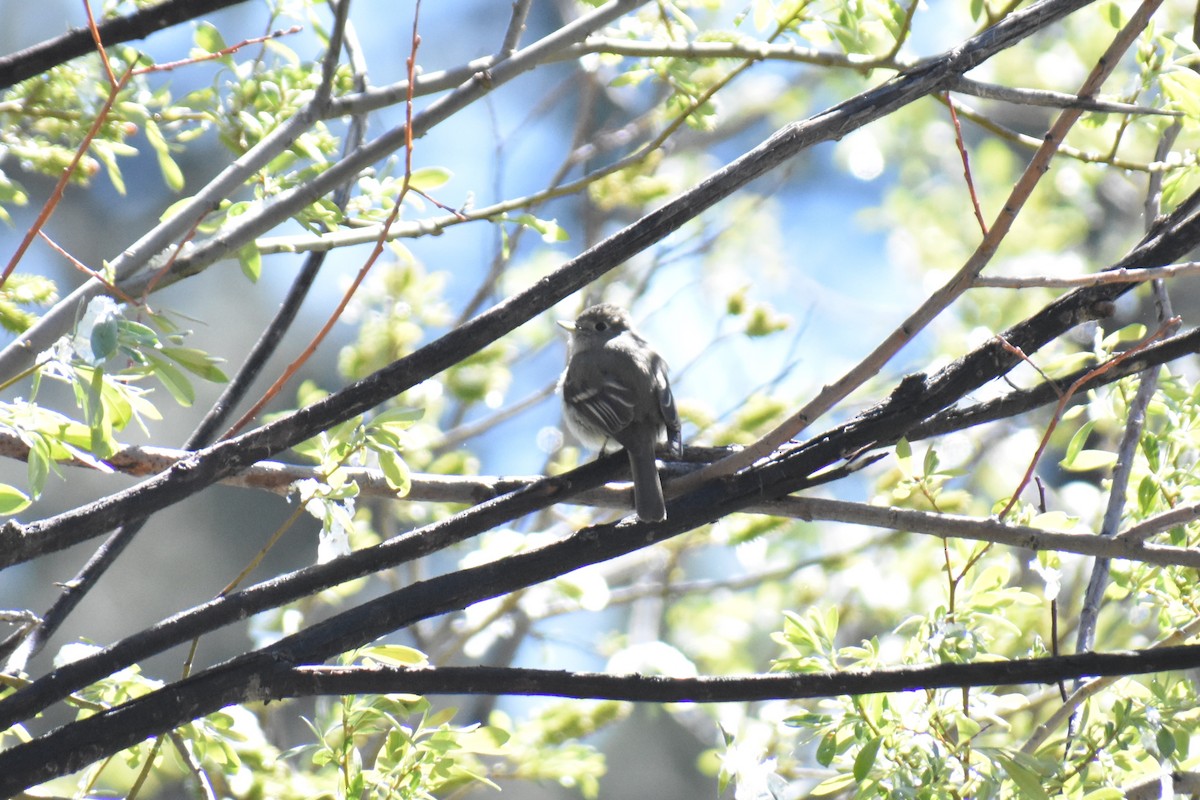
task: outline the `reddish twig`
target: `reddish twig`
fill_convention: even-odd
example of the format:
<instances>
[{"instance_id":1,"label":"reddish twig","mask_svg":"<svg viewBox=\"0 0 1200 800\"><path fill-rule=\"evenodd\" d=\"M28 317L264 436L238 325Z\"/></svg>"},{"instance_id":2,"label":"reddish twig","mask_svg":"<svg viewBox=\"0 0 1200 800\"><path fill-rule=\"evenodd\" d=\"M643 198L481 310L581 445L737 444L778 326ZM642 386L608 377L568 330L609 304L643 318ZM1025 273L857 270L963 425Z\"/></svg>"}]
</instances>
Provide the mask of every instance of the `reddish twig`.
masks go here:
<instances>
[{"instance_id":1,"label":"reddish twig","mask_svg":"<svg viewBox=\"0 0 1200 800\"><path fill-rule=\"evenodd\" d=\"M962 133L962 128L952 99L948 93L943 93L942 98L949 110L955 133L955 139L963 164L964 176L975 216L981 228L982 232L986 237L988 231L988 226L983 216L975 187L973 181L969 160L969 156Z\"/></svg>"},{"instance_id":2,"label":"reddish twig","mask_svg":"<svg viewBox=\"0 0 1200 800\"><path fill-rule=\"evenodd\" d=\"M109 293L126 303L135 306L141 306L140 302L130 297L107 279L104 275L88 266L68 252L47 235L44 231L39 231L38 235L53 249L69 261L75 268L104 285Z\"/></svg>"},{"instance_id":3,"label":"reddish twig","mask_svg":"<svg viewBox=\"0 0 1200 800\"><path fill-rule=\"evenodd\" d=\"M1059 389L1057 385L1022 349L1008 341L1003 335L997 334L996 338L1004 349L1016 356L1026 363L1033 369L1053 388L1060 398L1063 396L1063 391Z\"/></svg>"},{"instance_id":4,"label":"reddish twig","mask_svg":"<svg viewBox=\"0 0 1200 800\"><path fill-rule=\"evenodd\" d=\"M135 71L138 75L155 72L170 71L180 67L217 59L230 55L248 46L300 32L303 28L299 25L295 25L290 28L283 30L278 30L262 36L249 38L215 52L170 62L160 63L146 66Z\"/></svg>"},{"instance_id":5,"label":"reddish twig","mask_svg":"<svg viewBox=\"0 0 1200 800\"><path fill-rule=\"evenodd\" d=\"M466 221L469 218L461 211L448 206L425 192L415 187L409 187L409 190L418 195L440 209L448 213L452 214L460 220Z\"/></svg>"},{"instance_id":6,"label":"reddish twig","mask_svg":"<svg viewBox=\"0 0 1200 800\"><path fill-rule=\"evenodd\" d=\"M1065 393L1061 395L1051 420L1020 483L999 515L998 519L1003 520L1015 505L1021 493L1031 480L1035 468L1048 445L1049 439L1058 424L1067 403L1078 389L1086 383L1110 370L1156 341L1162 338L1182 320L1178 316L1165 321L1157 331L1133 347L1111 358L1089 371L1072 383Z\"/></svg>"},{"instance_id":7,"label":"reddish twig","mask_svg":"<svg viewBox=\"0 0 1200 800\"><path fill-rule=\"evenodd\" d=\"M115 88L118 84L109 59L103 45L100 33L90 6L89 0L84 0L83 4L88 23L88 27L97 51L109 80L110 88Z\"/></svg>"},{"instance_id":8,"label":"reddish twig","mask_svg":"<svg viewBox=\"0 0 1200 800\"><path fill-rule=\"evenodd\" d=\"M127 84L133 73L131 69L126 71L112 88L100 111L68 165L64 168L63 172L37 218L26 233L17 249L0 275L0 288L3 286L22 258L33 240L43 228L62 198L67 184L90 145L104 123L119 93Z\"/></svg>"},{"instance_id":9,"label":"reddish twig","mask_svg":"<svg viewBox=\"0 0 1200 800\"><path fill-rule=\"evenodd\" d=\"M273 399L309 359L327 336L382 253L387 239L387 233L398 217L401 205L411 188L413 140L413 113L416 78L416 54L421 40L418 32L419 22L420 0L417 0L414 13L410 55L407 60L408 86L406 101L405 163L404 179L399 193L370 254L326 322L296 359L292 361L276 381L269 387L252 407L227 430L221 438L225 440L237 434Z\"/></svg>"},{"instance_id":10,"label":"reddish twig","mask_svg":"<svg viewBox=\"0 0 1200 800\"><path fill-rule=\"evenodd\" d=\"M4 285L28 249L34 238L38 236L61 200L68 182L107 118L121 90L125 88L133 76L154 72L171 70L177 67L223 57L249 45L297 32L301 30L300 26L245 40L215 53L164 64L155 64L142 67L130 66L120 78L116 77L102 42L90 8L85 1L89 25L99 55L110 82L109 94L92 125L77 149L71 161L66 167L38 216L0 275L0 288Z\"/></svg>"}]
</instances>

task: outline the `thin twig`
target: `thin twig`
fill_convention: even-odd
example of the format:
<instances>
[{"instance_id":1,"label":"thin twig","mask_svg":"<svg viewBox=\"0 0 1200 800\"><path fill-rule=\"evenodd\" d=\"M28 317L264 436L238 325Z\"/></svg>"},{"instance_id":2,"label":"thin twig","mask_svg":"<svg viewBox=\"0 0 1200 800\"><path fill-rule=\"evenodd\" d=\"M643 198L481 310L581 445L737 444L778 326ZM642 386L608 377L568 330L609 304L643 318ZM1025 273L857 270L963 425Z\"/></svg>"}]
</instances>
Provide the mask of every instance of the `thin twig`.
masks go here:
<instances>
[{"instance_id":1,"label":"thin twig","mask_svg":"<svg viewBox=\"0 0 1200 800\"><path fill-rule=\"evenodd\" d=\"M1156 331L1135 346L1116 355L1092 369L1072 383L1060 398L1054 413L1022 479L1012 494L1008 502L998 515L1001 520L1009 513L1019 500L1020 495L1029 482L1040 459L1043 454L1069 400L1086 383L1116 367L1122 362L1136 355L1151 344L1170 334L1181 320L1176 317L1167 321Z\"/></svg>"},{"instance_id":2,"label":"thin twig","mask_svg":"<svg viewBox=\"0 0 1200 800\"><path fill-rule=\"evenodd\" d=\"M1118 269L1087 275L1057 277L1045 276L1034 276L1024 277L980 276L974 281L973 288L996 288L1021 289L1038 287L1051 288L1074 288L1117 283L1142 283L1157 279L1167 279L1182 276L1200 274L1200 262L1190 261L1185 263L1163 266L1132 269Z\"/></svg>"},{"instance_id":3,"label":"thin twig","mask_svg":"<svg viewBox=\"0 0 1200 800\"><path fill-rule=\"evenodd\" d=\"M0 288L4 285L23 257L29 246L47 222L61 200L67 185L91 143L98 134L119 94L133 75L132 68L125 71L119 80L110 90L109 94L70 161L63 171L37 217L27 230L16 250L9 260L0 276Z\"/></svg>"},{"instance_id":4,"label":"thin twig","mask_svg":"<svg viewBox=\"0 0 1200 800\"><path fill-rule=\"evenodd\" d=\"M250 409L246 412L221 437L226 440L235 435L254 419L298 372L317 350L341 317L374 264L383 253L385 243L382 238L376 242L375 247L322 326L298 356L285 368L283 372ZM403 183L384 227L385 230L397 217L411 185L412 165L413 98L410 93L406 106L405 170ZM419 17L421 2L417 0L414 10L410 54L406 62L411 79L416 70L416 55L420 40L418 32ZM339 9L343 15L348 7L348 0L344 0ZM333 70L327 63L326 69L332 81Z\"/></svg>"},{"instance_id":5,"label":"thin twig","mask_svg":"<svg viewBox=\"0 0 1200 800\"><path fill-rule=\"evenodd\" d=\"M955 140L962 160L964 177L974 214L984 236L988 235L988 227L983 215L970 167L969 155L962 134L962 128L956 111L955 104L948 92L939 97L949 110L955 133Z\"/></svg>"},{"instance_id":6,"label":"thin twig","mask_svg":"<svg viewBox=\"0 0 1200 800\"><path fill-rule=\"evenodd\" d=\"M1118 449L1116 462L1110 483L1107 504L1099 535L1109 537L1117 535L1126 504L1127 493L1137 450L1140 443L1146 411L1157 390L1160 368L1156 366L1140 372L1137 390L1127 412L1126 423ZM1095 559L1080 611L1076 642L1076 652L1092 650L1100 608L1108 582L1110 567L1108 559ZM1179 326L1179 318L1174 316L1164 281L1156 279L1152 283L1160 324L1171 333ZM1161 180L1148 181L1147 209L1153 208L1155 213L1145 215L1147 230L1161 208ZM1165 158L1180 131L1180 126L1176 124L1170 127L1159 140L1156 153L1157 158Z\"/></svg>"}]
</instances>

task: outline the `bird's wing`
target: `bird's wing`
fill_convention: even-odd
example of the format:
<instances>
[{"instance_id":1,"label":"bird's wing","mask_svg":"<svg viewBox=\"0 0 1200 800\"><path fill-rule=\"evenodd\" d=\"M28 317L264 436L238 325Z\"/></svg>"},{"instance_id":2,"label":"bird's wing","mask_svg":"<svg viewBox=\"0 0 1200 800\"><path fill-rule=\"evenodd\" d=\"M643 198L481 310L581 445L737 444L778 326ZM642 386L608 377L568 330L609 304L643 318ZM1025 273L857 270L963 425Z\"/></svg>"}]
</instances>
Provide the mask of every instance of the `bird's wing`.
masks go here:
<instances>
[{"instance_id":1,"label":"bird's wing","mask_svg":"<svg viewBox=\"0 0 1200 800\"><path fill-rule=\"evenodd\" d=\"M568 376L564 386L564 398L599 432L606 436L611 437L629 426L633 420L635 399L627 381L622 381L617 373L603 367L603 360L598 359L596 364L599 368L585 377L577 373Z\"/></svg>"}]
</instances>

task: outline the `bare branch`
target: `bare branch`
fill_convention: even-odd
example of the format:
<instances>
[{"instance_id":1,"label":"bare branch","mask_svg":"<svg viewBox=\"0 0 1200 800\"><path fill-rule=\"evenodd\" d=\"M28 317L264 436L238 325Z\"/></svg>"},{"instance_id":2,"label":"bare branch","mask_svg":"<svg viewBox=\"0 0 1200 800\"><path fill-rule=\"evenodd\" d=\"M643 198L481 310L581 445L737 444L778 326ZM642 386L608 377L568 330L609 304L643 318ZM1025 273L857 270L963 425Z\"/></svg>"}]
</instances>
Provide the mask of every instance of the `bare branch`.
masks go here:
<instances>
[{"instance_id":1,"label":"bare branch","mask_svg":"<svg viewBox=\"0 0 1200 800\"><path fill-rule=\"evenodd\" d=\"M1017 289L1038 287L1051 288L1070 288L1092 286L1113 283L1142 283L1157 279L1166 279L1200 273L1200 262L1191 261L1183 263L1159 267L1128 269L1116 269L1088 275L1058 277L1050 276L1009 277L997 276L979 276L973 283L973 288L1000 288Z\"/></svg>"},{"instance_id":2,"label":"bare branch","mask_svg":"<svg viewBox=\"0 0 1200 800\"><path fill-rule=\"evenodd\" d=\"M0 792L10 794L80 767L152 736L235 702L260 701L317 694L390 693L504 694L616 699L643 702L740 702L1031 683L1048 683L1088 676L1125 675L1192 669L1200 665L1200 644L1177 647L964 664L955 663L819 673L758 675L746 677L688 678L475 667L414 669L297 666L263 657L234 661L57 730L0 753Z\"/></svg>"},{"instance_id":3,"label":"bare branch","mask_svg":"<svg viewBox=\"0 0 1200 800\"><path fill-rule=\"evenodd\" d=\"M107 20L98 26L99 35L106 46L144 38L157 31L206 15L223 8L240 4L246 0L167 0L154 5L142 8L126 16ZM0 58L0 89L7 88L19 82L35 76L72 59L93 52L94 44L91 32L85 27L79 27L55 38Z\"/></svg>"}]
</instances>

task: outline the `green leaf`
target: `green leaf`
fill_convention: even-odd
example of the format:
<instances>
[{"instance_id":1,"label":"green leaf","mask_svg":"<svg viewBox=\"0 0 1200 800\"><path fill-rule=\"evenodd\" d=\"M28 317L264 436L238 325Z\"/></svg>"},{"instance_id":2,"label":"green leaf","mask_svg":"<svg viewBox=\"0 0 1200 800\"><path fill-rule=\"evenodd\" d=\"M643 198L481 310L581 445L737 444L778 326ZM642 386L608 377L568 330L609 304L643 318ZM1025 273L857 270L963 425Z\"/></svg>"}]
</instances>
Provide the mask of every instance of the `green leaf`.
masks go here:
<instances>
[{"instance_id":1,"label":"green leaf","mask_svg":"<svg viewBox=\"0 0 1200 800\"><path fill-rule=\"evenodd\" d=\"M238 258L241 269L244 275L253 283L257 282L261 274L261 255L256 242L250 241L238 250Z\"/></svg>"},{"instance_id":2,"label":"green leaf","mask_svg":"<svg viewBox=\"0 0 1200 800\"><path fill-rule=\"evenodd\" d=\"M1164 207L1169 208L1177 206L1193 193L1200 184L1200 169L1194 166L1190 166L1183 169L1179 169L1168 173L1164 179L1163 186L1162 200Z\"/></svg>"},{"instance_id":3,"label":"green leaf","mask_svg":"<svg viewBox=\"0 0 1200 800\"><path fill-rule=\"evenodd\" d=\"M1158 730L1156 737L1156 743L1158 747L1161 759L1170 759L1174 753L1175 747L1175 738L1169 729L1163 727Z\"/></svg>"},{"instance_id":4,"label":"green leaf","mask_svg":"<svg viewBox=\"0 0 1200 800\"><path fill-rule=\"evenodd\" d=\"M556 220L544 220L528 213L509 218L512 222L529 227L540 233L544 242L551 243L566 241L570 238L565 230L559 226Z\"/></svg>"},{"instance_id":5,"label":"green leaf","mask_svg":"<svg viewBox=\"0 0 1200 800\"><path fill-rule=\"evenodd\" d=\"M50 472L53 456L50 443L44 435L34 433L29 435L28 476L29 489L32 496L36 497L40 495Z\"/></svg>"},{"instance_id":6,"label":"green leaf","mask_svg":"<svg viewBox=\"0 0 1200 800\"><path fill-rule=\"evenodd\" d=\"M118 321L114 318L107 318L96 323L92 329L89 342L94 359L98 363L107 360L117 352L119 327Z\"/></svg>"},{"instance_id":7,"label":"green leaf","mask_svg":"<svg viewBox=\"0 0 1200 800\"><path fill-rule=\"evenodd\" d=\"M160 343L159 335L147 325L128 319L120 318L117 323L121 340L126 343L142 347L157 347Z\"/></svg>"},{"instance_id":8,"label":"green leaf","mask_svg":"<svg viewBox=\"0 0 1200 800\"><path fill-rule=\"evenodd\" d=\"M193 36L194 43L203 51L210 54L219 52L227 48L226 44L218 29L212 24L208 22L201 22L196 27Z\"/></svg>"},{"instance_id":9,"label":"green leaf","mask_svg":"<svg viewBox=\"0 0 1200 800\"><path fill-rule=\"evenodd\" d=\"M1080 427L1073 436L1066 449L1062 464L1066 466L1074 462L1083 448L1091 432L1096 424L1096 420L1090 420Z\"/></svg>"},{"instance_id":10,"label":"green leaf","mask_svg":"<svg viewBox=\"0 0 1200 800\"><path fill-rule=\"evenodd\" d=\"M1049 800L1049 796L1043 786L1040 776L1031 769L1006 756L1000 755L998 760L1009 777L1018 787L1023 798L1030 798L1034 800Z\"/></svg>"},{"instance_id":11,"label":"green leaf","mask_svg":"<svg viewBox=\"0 0 1200 800\"><path fill-rule=\"evenodd\" d=\"M837 753L837 735L835 731L830 731L823 737L816 751L816 760L822 766L829 767Z\"/></svg>"},{"instance_id":12,"label":"green leaf","mask_svg":"<svg viewBox=\"0 0 1200 800\"><path fill-rule=\"evenodd\" d=\"M219 383L226 382L229 378L215 365L216 359L205 352L196 348L176 346L170 346L161 348L162 353L175 361L186 370L206 380Z\"/></svg>"},{"instance_id":13,"label":"green leaf","mask_svg":"<svg viewBox=\"0 0 1200 800\"><path fill-rule=\"evenodd\" d=\"M1169 102L1168 107L1179 111L1192 118L1200 117L1200 76L1190 69L1184 68L1165 73L1160 78L1160 85Z\"/></svg>"},{"instance_id":14,"label":"green leaf","mask_svg":"<svg viewBox=\"0 0 1200 800\"><path fill-rule=\"evenodd\" d=\"M839 794L855 785L856 781L853 775L847 773L835 776L827 779L818 784L809 794L813 797L822 797Z\"/></svg>"},{"instance_id":15,"label":"green leaf","mask_svg":"<svg viewBox=\"0 0 1200 800\"><path fill-rule=\"evenodd\" d=\"M1124 800L1127 795L1121 790L1115 787L1106 787L1089 793L1083 796L1082 800Z\"/></svg>"},{"instance_id":16,"label":"green leaf","mask_svg":"<svg viewBox=\"0 0 1200 800\"><path fill-rule=\"evenodd\" d=\"M1070 463L1062 462L1062 466L1069 471L1076 472L1082 472L1108 468L1115 464L1117 459L1116 453L1102 450L1086 449L1079 452Z\"/></svg>"},{"instance_id":17,"label":"green leaf","mask_svg":"<svg viewBox=\"0 0 1200 800\"><path fill-rule=\"evenodd\" d=\"M453 173L441 167L427 167L413 170L409 179L409 186L424 192L432 191L439 188L449 181Z\"/></svg>"},{"instance_id":18,"label":"green leaf","mask_svg":"<svg viewBox=\"0 0 1200 800\"><path fill-rule=\"evenodd\" d=\"M1146 475L1139 483L1137 491L1139 511L1150 512L1155 499L1158 494L1158 485L1155 479L1152 475Z\"/></svg>"},{"instance_id":19,"label":"green leaf","mask_svg":"<svg viewBox=\"0 0 1200 800\"><path fill-rule=\"evenodd\" d=\"M1124 326L1118 330L1107 335L1102 341L1101 346L1106 349L1112 350L1119 344L1134 344L1140 342L1146 337L1147 331L1146 326L1139 323Z\"/></svg>"},{"instance_id":20,"label":"green leaf","mask_svg":"<svg viewBox=\"0 0 1200 800\"><path fill-rule=\"evenodd\" d=\"M393 450L377 451L381 470L389 487L397 492L399 496L406 496L411 488L411 474L405 461Z\"/></svg>"},{"instance_id":21,"label":"green leaf","mask_svg":"<svg viewBox=\"0 0 1200 800\"><path fill-rule=\"evenodd\" d=\"M371 427L390 427L397 426L407 429L413 423L423 418L425 409L406 407L395 407L376 414L371 420Z\"/></svg>"},{"instance_id":22,"label":"green leaf","mask_svg":"<svg viewBox=\"0 0 1200 800\"><path fill-rule=\"evenodd\" d=\"M1112 27L1114 31L1121 29L1125 24L1120 6L1115 1L1107 5L1105 9L1108 23Z\"/></svg>"},{"instance_id":23,"label":"green leaf","mask_svg":"<svg viewBox=\"0 0 1200 800\"><path fill-rule=\"evenodd\" d=\"M31 499L17 488L7 484L0 484L0 515L10 515L18 513L28 507L31 503Z\"/></svg>"},{"instance_id":24,"label":"green leaf","mask_svg":"<svg viewBox=\"0 0 1200 800\"><path fill-rule=\"evenodd\" d=\"M151 118L146 118L144 122L144 128L147 139L156 154L160 171L168 188L175 192L179 192L184 188L185 182L182 171L170 155L169 146L156 122Z\"/></svg>"},{"instance_id":25,"label":"green leaf","mask_svg":"<svg viewBox=\"0 0 1200 800\"><path fill-rule=\"evenodd\" d=\"M875 762L882 743L882 737L875 736L871 739L861 748L854 761L853 770L853 775L856 781L860 782L864 781L871 770Z\"/></svg>"},{"instance_id":26,"label":"green leaf","mask_svg":"<svg viewBox=\"0 0 1200 800\"><path fill-rule=\"evenodd\" d=\"M395 644L369 646L359 651L359 655L365 658L369 658L377 662L393 666L419 666L428 664L428 657L420 651L411 647Z\"/></svg>"},{"instance_id":27,"label":"green leaf","mask_svg":"<svg viewBox=\"0 0 1200 800\"><path fill-rule=\"evenodd\" d=\"M181 406L190 407L194 401L195 397L194 388L181 370L176 367L173 363L155 351L149 350L143 353L153 365L153 374Z\"/></svg>"}]
</instances>

